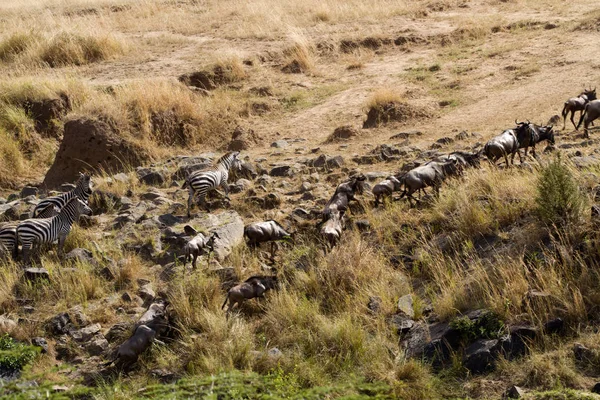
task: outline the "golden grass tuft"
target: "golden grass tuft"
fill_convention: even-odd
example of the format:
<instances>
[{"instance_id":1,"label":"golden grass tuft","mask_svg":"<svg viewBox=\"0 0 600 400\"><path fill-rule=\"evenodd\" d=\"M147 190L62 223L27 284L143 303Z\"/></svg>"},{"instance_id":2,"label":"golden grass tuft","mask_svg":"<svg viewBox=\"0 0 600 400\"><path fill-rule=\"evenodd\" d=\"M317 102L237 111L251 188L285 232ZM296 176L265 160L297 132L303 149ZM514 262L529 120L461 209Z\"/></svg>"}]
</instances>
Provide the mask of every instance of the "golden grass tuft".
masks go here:
<instances>
[{"instance_id":1,"label":"golden grass tuft","mask_svg":"<svg viewBox=\"0 0 600 400\"><path fill-rule=\"evenodd\" d=\"M292 35L293 45L284 51L284 63L283 72L301 73L310 73L315 71L316 64L314 47L307 37L301 34L297 33Z\"/></svg>"},{"instance_id":2,"label":"golden grass tuft","mask_svg":"<svg viewBox=\"0 0 600 400\"><path fill-rule=\"evenodd\" d=\"M8 62L13 60L25 52L37 43L39 39L38 35L32 32L27 33L21 32L16 32L0 42L0 61Z\"/></svg>"},{"instance_id":3,"label":"golden grass tuft","mask_svg":"<svg viewBox=\"0 0 600 400\"><path fill-rule=\"evenodd\" d=\"M381 88L374 91L373 93L368 99L364 107L368 110L375 108L378 108L390 103L400 103L405 101L404 97L400 94L392 89L385 88Z\"/></svg>"}]
</instances>

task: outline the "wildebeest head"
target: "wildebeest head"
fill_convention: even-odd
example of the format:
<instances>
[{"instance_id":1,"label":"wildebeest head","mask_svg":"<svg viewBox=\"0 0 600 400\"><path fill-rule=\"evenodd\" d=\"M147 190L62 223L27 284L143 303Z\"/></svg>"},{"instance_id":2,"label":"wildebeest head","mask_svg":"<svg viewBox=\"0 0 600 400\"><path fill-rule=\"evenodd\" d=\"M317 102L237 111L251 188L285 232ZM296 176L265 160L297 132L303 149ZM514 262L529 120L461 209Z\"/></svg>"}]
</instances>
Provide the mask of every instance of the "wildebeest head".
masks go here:
<instances>
[{"instance_id":1,"label":"wildebeest head","mask_svg":"<svg viewBox=\"0 0 600 400\"><path fill-rule=\"evenodd\" d=\"M547 125L549 126L543 126L538 128L538 129L540 136L540 140L547 139L550 144L554 145L555 143L555 139L552 125Z\"/></svg>"},{"instance_id":2,"label":"wildebeest head","mask_svg":"<svg viewBox=\"0 0 600 400\"><path fill-rule=\"evenodd\" d=\"M584 91L578 96L580 97L584 95L586 96L589 101L592 101L597 99L596 94L596 88L592 89L584 89Z\"/></svg>"}]
</instances>

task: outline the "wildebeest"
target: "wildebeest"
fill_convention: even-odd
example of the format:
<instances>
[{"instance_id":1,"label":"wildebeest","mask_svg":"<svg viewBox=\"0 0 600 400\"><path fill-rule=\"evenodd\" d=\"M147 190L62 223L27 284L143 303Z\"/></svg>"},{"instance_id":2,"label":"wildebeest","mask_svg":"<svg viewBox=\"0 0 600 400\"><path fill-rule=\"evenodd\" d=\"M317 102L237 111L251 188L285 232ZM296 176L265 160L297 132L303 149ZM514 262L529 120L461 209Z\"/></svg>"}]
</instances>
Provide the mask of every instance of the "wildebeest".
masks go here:
<instances>
[{"instance_id":1,"label":"wildebeest","mask_svg":"<svg viewBox=\"0 0 600 400\"><path fill-rule=\"evenodd\" d=\"M187 263L192 257L192 266L195 270L197 258L201 255L206 254L210 255L214 250L214 243L219 237L218 233L214 232L208 237L201 233L196 231L195 229L188 225L187 224L184 228L185 233L190 236L194 236L184 245L185 262Z\"/></svg>"},{"instance_id":2,"label":"wildebeest","mask_svg":"<svg viewBox=\"0 0 600 400\"><path fill-rule=\"evenodd\" d=\"M576 111L580 111L580 118L586 106L590 101L596 100L596 87L592 90L585 89L578 97L571 98L565 102L562 112L563 120L563 129L565 129L566 123L566 117L570 111L571 113L570 119L572 123L576 130L578 130L578 125L576 126L574 119L574 115Z\"/></svg>"},{"instance_id":3,"label":"wildebeest","mask_svg":"<svg viewBox=\"0 0 600 400\"><path fill-rule=\"evenodd\" d=\"M366 178L363 174L359 174L352 177L349 181L339 184L334 194L324 208L322 221L325 222L329 217L332 212L339 211L343 213L346 212L349 202L355 199L354 194L362 194L364 182Z\"/></svg>"},{"instance_id":4,"label":"wildebeest","mask_svg":"<svg viewBox=\"0 0 600 400\"><path fill-rule=\"evenodd\" d=\"M256 222L244 226L244 236L248 239L247 243L249 247L254 248L258 247L260 243L271 242L271 256L273 258L275 241L288 240L292 240L292 234L287 232L283 227L283 226L276 221L272 220Z\"/></svg>"},{"instance_id":5,"label":"wildebeest","mask_svg":"<svg viewBox=\"0 0 600 400\"><path fill-rule=\"evenodd\" d=\"M222 310L229 300L229 305L227 311L228 314L236 304L241 305L243 301L259 297L264 297L265 292L271 289L276 289L278 282L277 276L267 276L257 275L249 278L245 281L229 289L225 301L222 306Z\"/></svg>"},{"instance_id":6,"label":"wildebeest","mask_svg":"<svg viewBox=\"0 0 600 400\"><path fill-rule=\"evenodd\" d=\"M596 119L600 117L600 100L595 100L589 102L586 106L577 126L577 130L579 128L582 122L584 122L584 133L586 137L589 137L588 129L590 124Z\"/></svg>"},{"instance_id":7,"label":"wildebeest","mask_svg":"<svg viewBox=\"0 0 600 400\"><path fill-rule=\"evenodd\" d=\"M401 182L393 175L388 177L384 180L380 182L373 187L372 192L375 197L375 201L374 205L378 206L381 198L384 197L391 196L393 192L401 190Z\"/></svg>"},{"instance_id":8,"label":"wildebeest","mask_svg":"<svg viewBox=\"0 0 600 400\"><path fill-rule=\"evenodd\" d=\"M494 137L487 142L483 149L483 153L488 159L494 163L500 158L504 157L507 168L509 164L508 156L517 152L519 148L519 143L514 129L509 129Z\"/></svg>"},{"instance_id":9,"label":"wildebeest","mask_svg":"<svg viewBox=\"0 0 600 400\"><path fill-rule=\"evenodd\" d=\"M455 159L451 159L445 162L431 161L413 169L401 177L401 181L404 186L404 190L401 197L407 196L412 205L412 200L417 200L412 196L416 191L421 190L426 193L424 188L432 186L437 194L439 194L439 188L444 179L448 176L454 175L458 173L458 161Z\"/></svg>"},{"instance_id":10,"label":"wildebeest","mask_svg":"<svg viewBox=\"0 0 600 400\"><path fill-rule=\"evenodd\" d=\"M329 219L322 224L320 228L320 232L321 236L325 239L326 247L330 249L334 247L339 241L341 237L342 231L344 227L344 217L343 213L337 211L330 214Z\"/></svg>"},{"instance_id":11,"label":"wildebeest","mask_svg":"<svg viewBox=\"0 0 600 400\"><path fill-rule=\"evenodd\" d=\"M535 145L540 142L546 140L551 144L555 144L553 129L552 125L544 126L540 126L529 122L518 122L515 131L517 139L519 144L517 152L519 154L519 158L522 164L523 159L519 150L525 148L525 157L527 157L529 147L531 147L534 158L536 158ZM515 153L513 153L511 160L514 165L514 159Z\"/></svg>"},{"instance_id":12,"label":"wildebeest","mask_svg":"<svg viewBox=\"0 0 600 400\"><path fill-rule=\"evenodd\" d=\"M130 367L138 360L139 356L151 346L156 337L156 331L155 331L146 325L139 325L136 329L133 335L119 346L116 352L114 359L104 364L105 367L113 363L119 368L126 369Z\"/></svg>"},{"instance_id":13,"label":"wildebeest","mask_svg":"<svg viewBox=\"0 0 600 400\"><path fill-rule=\"evenodd\" d=\"M453 160L453 159L457 161L457 172L462 173L466 168L471 167L480 167L480 152L455 151L449 154L440 156L435 158L434 161L445 162Z\"/></svg>"}]
</instances>

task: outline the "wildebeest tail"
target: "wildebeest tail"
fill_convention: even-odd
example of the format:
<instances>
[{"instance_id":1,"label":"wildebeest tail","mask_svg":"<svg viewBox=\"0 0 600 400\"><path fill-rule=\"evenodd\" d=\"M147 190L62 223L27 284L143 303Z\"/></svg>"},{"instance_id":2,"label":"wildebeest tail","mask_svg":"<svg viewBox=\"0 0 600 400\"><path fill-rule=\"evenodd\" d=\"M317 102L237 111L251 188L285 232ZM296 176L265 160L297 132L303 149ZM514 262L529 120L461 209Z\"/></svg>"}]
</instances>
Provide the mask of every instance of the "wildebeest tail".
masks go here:
<instances>
[{"instance_id":1,"label":"wildebeest tail","mask_svg":"<svg viewBox=\"0 0 600 400\"><path fill-rule=\"evenodd\" d=\"M561 114L563 118L566 118L567 114L567 109L568 101L564 103L563 109Z\"/></svg>"}]
</instances>

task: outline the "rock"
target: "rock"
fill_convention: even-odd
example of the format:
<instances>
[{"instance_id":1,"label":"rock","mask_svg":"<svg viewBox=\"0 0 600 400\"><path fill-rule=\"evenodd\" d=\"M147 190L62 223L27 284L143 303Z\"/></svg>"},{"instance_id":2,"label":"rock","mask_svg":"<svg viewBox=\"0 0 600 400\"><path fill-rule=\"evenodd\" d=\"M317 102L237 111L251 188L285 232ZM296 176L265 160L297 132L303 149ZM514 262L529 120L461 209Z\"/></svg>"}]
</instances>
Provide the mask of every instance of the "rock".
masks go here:
<instances>
[{"instance_id":1,"label":"rock","mask_svg":"<svg viewBox=\"0 0 600 400\"><path fill-rule=\"evenodd\" d=\"M591 208L591 215L592 219L600 220L600 206L598 205L593 205Z\"/></svg>"},{"instance_id":2,"label":"rock","mask_svg":"<svg viewBox=\"0 0 600 400\"><path fill-rule=\"evenodd\" d=\"M547 124L545 125L552 125L554 126L559 124L561 120L561 116L557 114L555 114L549 119Z\"/></svg>"},{"instance_id":3,"label":"rock","mask_svg":"<svg viewBox=\"0 0 600 400\"><path fill-rule=\"evenodd\" d=\"M301 208L297 208L292 211L292 215L302 220L310 219L311 218L311 214L308 210Z\"/></svg>"},{"instance_id":4,"label":"rock","mask_svg":"<svg viewBox=\"0 0 600 400\"><path fill-rule=\"evenodd\" d=\"M237 126L232 134L232 138L230 142L227 147L227 151L240 151L247 150L256 144L260 142L258 137L252 129L246 130L239 126Z\"/></svg>"},{"instance_id":5,"label":"rock","mask_svg":"<svg viewBox=\"0 0 600 400\"><path fill-rule=\"evenodd\" d=\"M163 369L154 369L150 371L151 376L156 379L160 382L164 384L168 384L176 382L180 377L179 375L173 372Z\"/></svg>"},{"instance_id":6,"label":"rock","mask_svg":"<svg viewBox=\"0 0 600 400\"><path fill-rule=\"evenodd\" d=\"M117 216L113 222L112 229L118 230L129 224L134 224L141 220L144 216L148 208L148 203L144 202L140 202L134 207L128 209L122 212Z\"/></svg>"},{"instance_id":7,"label":"rock","mask_svg":"<svg viewBox=\"0 0 600 400\"><path fill-rule=\"evenodd\" d=\"M69 333L74 340L81 342L86 342L90 340L94 336L99 333L101 328L100 324L95 324L89 325L83 328L78 330L70 331Z\"/></svg>"},{"instance_id":8,"label":"rock","mask_svg":"<svg viewBox=\"0 0 600 400\"><path fill-rule=\"evenodd\" d=\"M436 139L436 143L443 145L450 144L454 142L454 139L453 139L449 137L443 137L437 140Z\"/></svg>"},{"instance_id":9,"label":"rock","mask_svg":"<svg viewBox=\"0 0 600 400\"><path fill-rule=\"evenodd\" d=\"M370 230L371 226L370 222L369 221L365 219L360 219L362 220L356 220L354 223L355 227L361 232L367 232Z\"/></svg>"},{"instance_id":10,"label":"rock","mask_svg":"<svg viewBox=\"0 0 600 400\"><path fill-rule=\"evenodd\" d=\"M112 269L111 267L106 266L100 270L99 275L103 277L105 279L110 281L114 281L116 278L117 277L115 273Z\"/></svg>"},{"instance_id":11,"label":"rock","mask_svg":"<svg viewBox=\"0 0 600 400\"><path fill-rule=\"evenodd\" d=\"M471 373L476 374L482 373L491 370L495 369L495 363L500 348L498 339L479 339L469 346L465 351L465 355L463 359L463 364Z\"/></svg>"},{"instance_id":12,"label":"rock","mask_svg":"<svg viewBox=\"0 0 600 400\"><path fill-rule=\"evenodd\" d=\"M594 351L579 343L575 343L573 346L573 352L575 360L579 362L588 363L593 362L597 357Z\"/></svg>"},{"instance_id":13,"label":"rock","mask_svg":"<svg viewBox=\"0 0 600 400\"><path fill-rule=\"evenodd\" d=\"M36 282L34 281L46 280L50 280L50 276L48 271L44 268L26 268L24 272L24 278L29 281Z\"/></svg>"},{"instance_id":14,"label":"rock","mask_svg":"<svg viewBox=\"0 0 600 400\"><path fill-rule=\"evenodd\" d=\"M367 303L367 307L372 314L376 314L380 311L382 300L380 297L374 296L370 296L369 298L369 302Z\"/></svg>"},{"instance_id":15,"label":"rock","mask_svg":"<svg viewBox=\"0 0 600 400\"><path fill-rule=\"evenodd\" d=\"M110 328L105 337L109 343L113 343L118 341L122 341L131 335L133 326L129 323L122 322L114 325Z\"/></svg>"},{"instance_id":16,"label":"rock","mask_svg":"<svg viewBox=\"0 0 600 400\"><path fill-rule=\"evenodd\" d=\"M156 295L150 284L146 284L141 287L138 291L138 295L144 300L144 304L149 304L153 301L156 296Z\"/></svg>"},{"instance_id":17,"label":"rock","mask_svg":"<svg viewBox=\"0 0 600 400\"><path fill-rule=\"evenodd\" d=\"M89 200L89 204L92 211L93 215L97 215L101 214L106 213L110 210L116 210L120 209L123 204L121 197L109 192L94 190Z\"/></svg>"},{"instance_id":18,"label":"rock","mask_svg":"<svg viewBox=\"0 0 600 400\"><path fill-rule=\"evenodd\" d=\"M4 333L9 333L13 331L17 326L17 322L9 318L5 315L0 315L0 331Z\"/></svg>"},{"instance_id":19,"label":"rock","mask_svg":"<svg viewBox=\"0 0 600 400\"><path fill-rule=\"evenodd\" d=\"M285 148L289 146L289 143L285 140L280 140L273 142L271 145L271 147L278 148Z\"/></svg>"},{"instance_id":20,"label":"rock","mask_svg":"<svg viewBox=\"0 0 600 400\"><path fill-rule=\"evenodd\" d=\"M80 248L76 248L71 251L65 255L65 261L73 261L79 262L83 264L88 264L96 267L99 266L98 261L93 258L93 253L86 249Z\"/></svg>"},{"instance_id":21,"label":"rock","mask_svg":"<svg viewBox=\"0 0 600 400\"><path fill-rule=\"evenodd\" d=\"M359 135L359 130L349 125L345 125L337 128L334 131L327 139L326 142L330 143L342 140L346 140Z\"/></svg>"},{"instance_id":22,"label":"rock","mask_svg":"<svg viewBox=\"0 0 600 400\"><path fill-rule=\"evenodd\" d=\"M274 359L278 359L282 357L283 355L283 353L276 347L272 347L274 348L269 349L267 353L269 357L270 358Z\"/></svg>"},{"instance_id":23,"label":"rock","mask_svg":"<svg viewBox=\"0 0 600 400\"><path fill-rule=\"evenodd\" d=\"M411 294L407 294L409 295L402 296L399 300L397 306L398 312L402 315L406 316L410 319L414 319L415 313L414 314L413 302L413 298Z\"/></svg>"},{"instance_id":24,"label":"rock","mask_svg":"<svg viewBox=\"0 0 600 400\"><path fill-rule=\"evenodd\" d=\"M232 74L228 68L220 65L216 65L210 70L203 70L181 75L178 79L181 82L185 85L201 89L208 91L213 90L222 85L234 82L235 80L239 79L236 75Z\"/></svg>"},{"instance_id":25,"label":"rock","mask_svg":"<svg viewBox=\"0 0 600 400\"><path fill-rule=\"evenodd\" d=\"M512 385L505 393L505 397L511 399L518 399L523 397L525 393L524 390L517 386Z\"/></svg>"},{"instance_id":26,"label":"rock","mask_svg":"<svg viewBox=\"0 0 600 400\"><path fill-rule=\"evenodd\" d=\"M509 327L510 334L502 336L499 341L500 343L500 348L505 357L509 360L515 359L527 354L529 350L529 347L537 335L537 329L526 324L521 324Z\"/></svg>"},{"instance_id":27,"label":"rock","mask_svg":"<svg viewBox=\"0 0 600 400\"><path fill-rule=\"evenodd\" d=\"M258 175L257 169L255 167L252 163L248 162L242 162L240 171L236 171L237 176L239 177L243 177L250 180L256 179Z\"/></svg>"},{"instance_id":28,"label":"rock","mask_svg":"<svg viewBox=\"0 0 600 400\"><path fill-rule=\"evenodd\" d=\"M406 334L412 329L415 324L415 321L406 317L406 316L399 314L395 314L389 319L390 324L396 328L397 334L401 336Z\"/></svg>"},{"instance_id":29,"label":"rock","mask_svg":"<svg viewBox=\"0 0 600 400\"><path fill-rule=\"evenodd\" d=\"M145 174L139 178L140 182L150 186L161 186L165 184L166 180L164 174L160 172L156 171L153 171L146 174Z\"/></svg>"},{"instance_id":30,"label":"rock","mask_svg":"<svg viewBox=\"0 0 600 400\"><path fill-rule=\"evenodd\" d=\"M562 318L555 318L545 323L543 328L545 333L548 334L557 334L563 331L564 326L564 322Z\"/></svg>"},{"instance_id":31,"label":"rock","mask_svg":"<svg viewBox=\"0 0 600 400\"><path fill-rule=\"evenodd\" d=\"M344 164L344 160L342 156L329 157L323 154L313 160L308 162L308 165L315 168L323 168L328 170L337 168L341 168Z\"/></svg>"},{"instance_id":32,"label":"rock","mask_svg":"<svg viewBox=\"0 0 600 400\"><path fill-rule=\"evenodd\" d=\"M38 192L38 187L26 186L24 187L23 187L20 193L20 198L25 198L29 196L37 196Z\"/></svg>"},{"instance_id":33,"label":"rock","mask_svg":"<svg viewBox=\"0 0 600 400\"><path fill-rule=\"evenodd\" d=\"M61 313L49 319L46 323L47 328L49 332L55 335L61 335L67 333L71 322L70 317L68 313Z\"/></svg>"},{"instance_id":34,"label":"rock","mask_svg":"<svg viewBox=\"0 0 600 400\"><path fill-rule=\"evenodd\" d=\"M183 222L182 219L172 214L163 214L156 217L157 219L160 223L170 227Z\"/></svg>"},{"instance_id":35,"label":"rock","mask_svg":"<svg viewBox=\"0 0 600 400\"><path fill-rule=\"evenodd\" d=\"M124 166L137 166L147 161L150 157L143 147L127 140L124 136L117 133L106 123L99 120L83 118L69 121L65 124L63 140L56 154L54 162L45 176L42 186L47 187L56 187L67 181L74 181L77 177L78 172L103 170L116 171L123 170Z\"/></svg>"},{"instance_id":36,"label":"rock","mask_svg":"<svg viewBox=\"0 0 600 400\"><path fill-rule=\"evenodd\" d=\"M78 305L69 310L69 315L71 322L75 323L78 327L83 327L87 326L91 323L90 322L88 318L83 312L82 307Z\"/></svg>"},{"instance_id":37,"label":"rock","mask_svg":"<svg viewBox=\"0 0 600 400\"><path fill-rule=\"evenodd\" d=\"M291 176L292 174L292 170L291 166L287 165L283 165L285 166L279 166L272 168L268 175L278 177Z\"/></svg>"},{"instance_id":38,"label":"rock","mask_svg":"<svg viewBox=\"0 0 600 400\"><path fill-rule=\"evenodd\" d=\"M423 355L425 347L428 343L429 339L429 334L428 329L426 324L422 322L416 322L413 326L408 332L408 333L401 338L401 345L405 348L405 353L408 358L419 357Z\"/></svg>"},{"instance_id":39,"label":"rock","mask_svg":"<svg viewBox=\"0 0 600 400\"><path fill-rule=\"evenodd\" d=\"M91 341L87 344L85 348L88 353L92 356L98 356L104 354L108 349L109 343L103 335L99 334L94 336Z\"/></svg>"},{"instance_id":40,"label":"rock","mask_svg":"<svg viewBox=\"0 0 600 400\"><path fill-rule=\"evenodd\" d=\"M48 344L45 338L41 337L35 337L31 340L31 344L38 347L41 347L42 350L41 351L42 354L46 354L48 351Z\"/></svg>"},{"instance_id":41,"label":"rock","mask_svg":"<svg viewBox=\"0 0 600 400\"><path fill-rule=\"evenodd\" d=\"M592 387L591 392L593 393L600 394L600 382L597 383Z\"/></svg>"},{"instance_id":42,"label":"rock","mask_svg":"<svg viewBox=\"0 0 600 400\"><path fill-rule=\"evenodd\" d=\"M214 255L220 263L230 254L233 248L243 242L244 222L238 213L230 210L222 212L218 214L203 214L188 222L192 226L199 230L218 232L219 238L215 243L214 250Z\"/></svg>"},{"instance_id":43,"label":"rock","mask_svg":"<svg viewBox=\"0 0 600 400\"><path fill-rule=\"evenodd\" d=\"M392 121L405 122L411 119L420 118L428 118L432 116L432 113L428 110L402 102L390 102L385 104L374 106L368 111L367 118L363 124L363 129L373 128Z\"/></svg>"}]
</instances>

